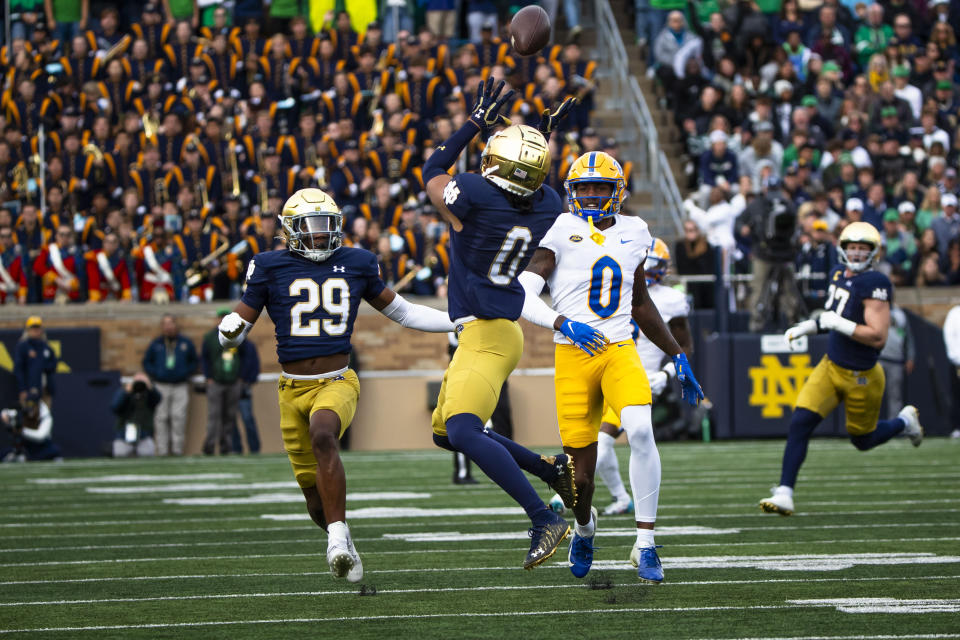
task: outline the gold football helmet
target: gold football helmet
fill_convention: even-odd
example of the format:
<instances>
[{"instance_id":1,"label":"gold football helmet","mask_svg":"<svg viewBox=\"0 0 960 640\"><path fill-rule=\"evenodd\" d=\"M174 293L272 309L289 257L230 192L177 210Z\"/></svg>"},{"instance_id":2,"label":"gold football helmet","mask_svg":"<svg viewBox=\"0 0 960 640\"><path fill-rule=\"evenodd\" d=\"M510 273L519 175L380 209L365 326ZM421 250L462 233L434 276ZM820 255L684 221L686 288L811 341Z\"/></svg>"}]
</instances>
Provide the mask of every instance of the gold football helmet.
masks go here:
<instances>
[{"instance_id":1,"label":"gold football helmet","mask_svg":"<svg viewBox=\"0 0 960 640\"><path fill-rule=\"evenodd\" d=\"M837 248L838 260L853 272L863 272L871 267L879 252L882 242L879 232L872 224L860 221L852 223L846 226L840 235ZM855 256L847 255L847 245L851 243L862 243L870 245L871 249L868 253Z\"/></svg>"},{"instance_id":2,"label":"gold football helmet","mask_svg":"<svg viewBox=\"0 0 960 640\"><path fill-rule=\"evenodd\" d=\"M341 246L343 234L342 230L343 216L339 208L331 196L318 188L306 188L295 192L285 203L279 218L290 251L317 262L322 262Z\"/></svg>"},{"instance_id":3,"label":"gold football helmet","mask_svg":"<svg viewBox=\"0 0 960 640\"><path fill-rule=\"evenodd\" d=\"M623 169L619 163L607 153L598 151L583 154L571 165L565 184L570 212L580 217L596 221L619 213L626 196L626 187ZM610 183L613 188L610 198L592 196L578 196L576 187L582 183Z\"/></svg>"},{"instance_id":4,"label":"gold football helmet","mask_svg":"<svg viewBox=\"0 0 960 640\"><path fill-rule=\"evenodd\" d=\"M509 126L490 137L483 151L481 159L481 174L498 187L510 193L523 197L528 197L538 190L544 182L550 167L551 157L546 138L535 128L520 124Z\"/></svg>"},{"instance_id":5,"label":"gold football helmet","mask_svg":"<svg viewBox=\"0 0 960 640\"><path fill-rule=\"evenodd\" d=\"M670 259L670 252L666 243L661 238L654 238L649 249L645 262L646 283L648 286L654 283L659 283L665 275L669 265Z\"/></svg>"}]
</instances>

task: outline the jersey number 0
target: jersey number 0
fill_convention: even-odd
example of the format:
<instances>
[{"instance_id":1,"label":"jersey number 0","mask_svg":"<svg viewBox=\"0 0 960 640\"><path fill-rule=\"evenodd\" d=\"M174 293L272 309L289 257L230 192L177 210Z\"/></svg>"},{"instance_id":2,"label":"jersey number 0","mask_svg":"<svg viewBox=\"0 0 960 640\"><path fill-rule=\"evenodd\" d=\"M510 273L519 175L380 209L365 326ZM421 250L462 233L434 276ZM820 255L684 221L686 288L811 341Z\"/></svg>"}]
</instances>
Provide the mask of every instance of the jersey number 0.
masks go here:
<instances>
[{"instance_id":1,"label":"jersey number 0","mask_svg":"<svg viewBox=\"0 0 960 640\"><path fill-rule=\"evenodd\" d=\"M532 233L527 227L515 226L507 234L487 273L490 281L499 286L509 285L514 279L520 262L532 240Z\"/></svg>"},{"instance_id":2,"label":"jersey number 0","mask_svg":"<svg viewBox=\"0 0 960 640\"><path fill-rule=\"evenodd\" d=\"M295 303L291 309L291 336L306 337L316 337L320 335L321 319L314 318L303 324L302 315L313 313L322 302L323 309L330 315L340 315L338 321L331 318L321 320L323 331L329 336L338 336L345 333L350 309L350 292L348 283L343 278L330 278L324 281L322 287L313 279L301 278L293 281L289 287L289 296L300 297L305 291L308 299Z\"/></svg>"}]
</instances>

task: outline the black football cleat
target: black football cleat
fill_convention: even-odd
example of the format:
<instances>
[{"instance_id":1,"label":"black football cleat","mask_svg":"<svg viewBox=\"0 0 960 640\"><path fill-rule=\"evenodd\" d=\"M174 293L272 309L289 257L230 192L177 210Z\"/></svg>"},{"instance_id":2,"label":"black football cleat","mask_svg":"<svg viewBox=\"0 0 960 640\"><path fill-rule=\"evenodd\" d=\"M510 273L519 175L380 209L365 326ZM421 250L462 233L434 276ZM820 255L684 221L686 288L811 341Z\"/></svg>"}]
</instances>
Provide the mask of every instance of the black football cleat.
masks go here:
<instances>
[{"instance_id":1,"label":"black football cleat","mask_svg":"<svg viewBox=\"0 0 960 640\"><path fill-rule=\"evenodd\" d=\"M531 546L524 562L524 569L532 569L553 556L559 546L569 534L570 530L569 524L557 514L549 511L552 521L545 525L532 527L528 533L531 538Z\"/></svg>"},{"instance_id":2,"label":"black football cleat","mask_svg":"<svg viewBox=\"0 0 960 640\"><path fill-rule=\"evenodd\" d=\"M552 481L548 481L548 486L556 492L561 498L565 507L571 510L577 503L577 491L574 478L575 474L574 464L572 458L566 454L559 454L555 456L540 456L544 461L553 466L556 475Z\"/></svg>"}]
</instances>

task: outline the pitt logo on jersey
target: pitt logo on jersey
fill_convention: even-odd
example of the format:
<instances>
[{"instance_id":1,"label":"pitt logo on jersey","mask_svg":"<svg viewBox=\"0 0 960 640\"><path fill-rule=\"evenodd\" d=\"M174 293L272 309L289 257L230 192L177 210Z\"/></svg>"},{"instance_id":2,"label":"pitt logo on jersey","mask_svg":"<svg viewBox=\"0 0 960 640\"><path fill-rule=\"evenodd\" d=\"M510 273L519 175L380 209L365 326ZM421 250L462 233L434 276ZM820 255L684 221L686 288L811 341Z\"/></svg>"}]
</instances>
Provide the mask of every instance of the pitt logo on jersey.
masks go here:
<instances>
[{"instance_id":1,"label":"pitt logo on jersey","mask_svg":"<svg viewBox=\"0 0 960 640\"><path fill-rule=\"evenodd\" d=\"M570 242L578 243L582 241L583 237L579 235L575 234L574 234L569 237Z\"/></svg>"}]
</instances>

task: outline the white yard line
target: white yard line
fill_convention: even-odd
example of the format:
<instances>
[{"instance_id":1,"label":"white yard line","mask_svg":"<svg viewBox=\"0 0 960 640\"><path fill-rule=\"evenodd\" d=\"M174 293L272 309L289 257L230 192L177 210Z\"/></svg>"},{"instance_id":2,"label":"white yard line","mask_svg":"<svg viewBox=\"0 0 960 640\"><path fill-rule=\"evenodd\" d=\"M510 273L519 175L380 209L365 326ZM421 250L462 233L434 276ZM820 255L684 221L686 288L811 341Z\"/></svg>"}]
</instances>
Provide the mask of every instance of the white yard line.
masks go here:
<instances>
[{"instance_id":1,"label":"white yard line","mask_svg":"<svg viewBox=\"0 0 960 640\"><path fill-rule=\"evenodd\" d=\"M64 632L151 629L195 628L225 626L288 624L312 624L330 622L353 622L422 619L475 618L498 618L520 616L557 616L627 613L647 613L654 614L714 611L750 611L796 609L809 607L781 605L730 606L653 608L612 608L577 610L483 612L459 612L426 614L333 617L242 620L143 624L135 625L109 625L12 629L0 629L0 634L42 632ZM840 636L834 638L860 639L877 638L958 638L960 634L938 634L921 636L912 634L908 636Z\"/></svg>"}]
</instances>

